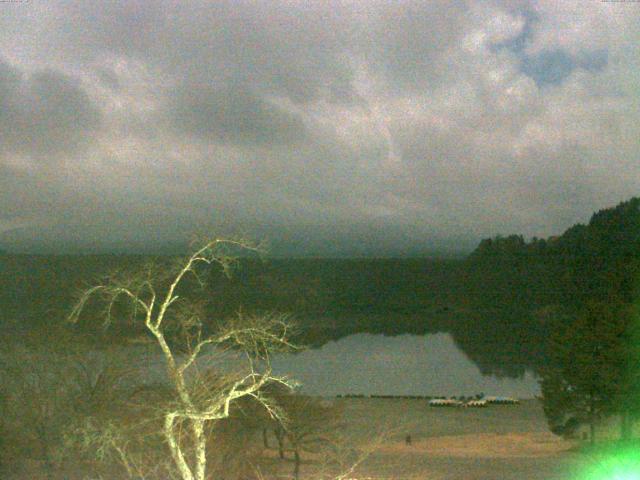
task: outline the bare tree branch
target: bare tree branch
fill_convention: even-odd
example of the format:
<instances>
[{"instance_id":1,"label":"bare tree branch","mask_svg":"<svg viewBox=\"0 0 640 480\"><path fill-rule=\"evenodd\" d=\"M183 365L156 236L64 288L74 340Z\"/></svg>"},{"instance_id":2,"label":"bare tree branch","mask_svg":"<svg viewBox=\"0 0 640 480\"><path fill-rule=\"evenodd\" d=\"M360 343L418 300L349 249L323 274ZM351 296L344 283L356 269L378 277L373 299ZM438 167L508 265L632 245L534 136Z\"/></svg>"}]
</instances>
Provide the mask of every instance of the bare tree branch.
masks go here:
<instances>
[{"instance_id":1,"label":"bare tree branch","mask_svg":"<svg viewBox=\"0 0 640 480\"><path fill-rule=\"evenodd\" d=\"M204 283L196 268L218 264L227 275L234 260L232 249L254 252L260 252L260 247L245 241L216 238L205 242L180 264L169 278L164 272L150 267L138 274L122 277L112 276L107 283L92 287L83 292L69 316L70 322L77 322L90 297L99 294L106 300L105 326L110 325L113 307L121 297L127 298L132 306L134 321L139 308L144 314L144 326L155 339L164 359L168 377L177 396L177 403L164 409L163 433L176 469L183 480L205 480L207 463L206 444L207 424L229 417L232 404L243 398L252 398L262 405L273 418L284 418L282 411L271 398L263 394L262 390L271 383L289 388L294 384L289 379L272 374L270 359L271 353L297 348L289 341L290 329L286 316L270 315L264 317L240 315L221 327L216 334L203 338L201 315L197 303L179 300L178 290L185 277L191 273L200 285ZM196 366L206 346L221 352L243 352L246 363L243 373L218 375L202 372ZM186 359L175 353L166 336L171 324L177 324L185 334ZM186 438L194 454L186 454ZM184 433L180 428L183 424L187 427Z\"/></svg>"}]
</instances>

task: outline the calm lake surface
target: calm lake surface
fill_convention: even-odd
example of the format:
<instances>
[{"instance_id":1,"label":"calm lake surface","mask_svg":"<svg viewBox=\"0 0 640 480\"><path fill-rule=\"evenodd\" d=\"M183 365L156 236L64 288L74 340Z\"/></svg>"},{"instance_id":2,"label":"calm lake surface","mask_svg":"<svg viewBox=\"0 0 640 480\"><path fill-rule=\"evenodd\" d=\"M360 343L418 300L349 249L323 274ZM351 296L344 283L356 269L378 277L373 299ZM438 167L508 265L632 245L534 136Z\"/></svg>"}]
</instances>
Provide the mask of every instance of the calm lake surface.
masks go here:
<instances>
[{"instance_id":1,"label":"calm lake surface","mask_svg":"<svg viewBox=\"0 0 640 480\"><path fill-rule=\"evenodd\" d=\"M358 333L346 336L336 341L331 341L319 348L305 350L295 354L280 354L271 359L274 373L291 377L301 384L300 391L307 394L323 396L333 396L343 394L388 395L468 396L478 394L511 396L524 399L539 395L540 391L537 379L530 371L519 378L500 378L482 375L479 369L463 352L448 333L388 336L377 334ZM165 364L157 346L151 344L146 346L130 346L120 353L128 359L137 358L136 362L145 365L143 382L166 381ZM204 348L198 364L202 366L227 369L244 363L241 357L216 354L215 350Z\"/></svg>"},{"instance_id":2,"label":"calm lake surface","mask_svg":"<svg viewBox=\"0 0 640 480\"><path fill-rule=\"evenodd\" d=\"M387 336L361 333L348 336L336 341L332 341L317 349L310 349L294 355L281 355L272 360L275 373L289 375L300 382L302 393L332 396L340 394L418 395L445 396L472 395L483 392L487 395L504 395L522 398L532 398L541 392L536 377L530 372L517 379L483 376L473 362L457 347L449 334Z\"/></svg>"}]
</instances>

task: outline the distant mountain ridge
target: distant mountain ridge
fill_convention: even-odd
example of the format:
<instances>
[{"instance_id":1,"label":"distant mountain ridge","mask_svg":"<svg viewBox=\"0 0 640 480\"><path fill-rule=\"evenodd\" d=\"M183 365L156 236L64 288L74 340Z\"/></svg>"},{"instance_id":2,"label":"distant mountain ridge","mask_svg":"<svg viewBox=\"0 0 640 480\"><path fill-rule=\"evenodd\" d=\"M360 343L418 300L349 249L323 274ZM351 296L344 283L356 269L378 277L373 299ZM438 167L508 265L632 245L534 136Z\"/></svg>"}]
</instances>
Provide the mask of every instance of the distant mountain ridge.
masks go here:
<instances>
[{"instance_id":1,"label":"distant mountain ridge","mask_svg":"<svg viewBox=\"0 0 640 480\"><path fill-rule=\"evenodd\" d=\"M146 225L142 223L132 230L128 227L96 225L31 225L0 232L0 248L12 253L45 255L102 254L184 255L188 252L192 233L199 232L224 236L238 234L268 241L268 256L280 258L348 258L431 257L464 258L473 247L476 240L462 236L443 237L412 225L375 224L355 223L336 225L312 225L242 224L221 226L191 223L168 225L164 222Z\"/></svg>"}]
</instances>

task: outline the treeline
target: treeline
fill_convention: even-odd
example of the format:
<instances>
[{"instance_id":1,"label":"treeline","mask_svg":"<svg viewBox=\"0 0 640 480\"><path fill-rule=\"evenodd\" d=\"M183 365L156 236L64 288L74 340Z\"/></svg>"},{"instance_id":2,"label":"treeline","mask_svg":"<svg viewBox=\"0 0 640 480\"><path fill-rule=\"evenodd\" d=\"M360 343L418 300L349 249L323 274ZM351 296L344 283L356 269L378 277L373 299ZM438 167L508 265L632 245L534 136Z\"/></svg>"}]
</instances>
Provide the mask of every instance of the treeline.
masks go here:
<instances>
[{"instance_id":1,"label":"treeline","mask_svg":"<svg viewBox=\"0 0 640 480\"><path fill-rule=\"evenodd\" d=\"M601 210L594 214L587 225L575 225L561 235L544 239L535 238L527 242L520 234L483 240L467 260L465 271L468 276L469 298L481 316L482 325L500 325L504 329L506 346L510 344L506 334L515 335L519 342L534 349L530 353L540 360L539 367L550 358L545 350L548 344L544 340L549 336L555 323L561 323L576 317L589 303L596 302L631 304L636 297L640 270L640 198L634 198L613 208Z\"/></svg>"},{"instance_id":2,"label":"treeline","mask_svg":"<svg viewBox=\"0 0 640 480\"><path fill-rule=\"evenodd\" d=\"M493 265L500 280L521 278L520 283L502 298L481 297L494 304L509 302L508 297L531 307L532 323L536 312L546 312L549 318L548 335L541 339L544 346L544 363L540 365L545 411L552 431L565 436L574 435L581 425L588 425L591 442L595 441L597 426L602 419L615 415L621 419L620 434L622 438L630 439L634 420L640 417L640 368L638 344L640 340L639 282L640 278L640 199L634 198L615 207L596 212L587 225L577 225L569 229L561 236L527 242L520 236L501 237L484 240L468 259L472 268L482 271ZM504 285L499 281L492 281L491 286ZM523 273L523 266L531 269Z\"/></svg>"},{"instance_id":3,"label":"treeline","mask_svg":"<svg viewBox=\"0 0 640 480\"><path fill-rule=\"evenodd\" d=\"M546 304L551 305L558 304L579 307L587 301L609 299L613 296L620 301L629 302L635 298L640 252L640 198L633 198L613 208L604 209L594 213L587 225L579 224L568 229L564 234L546 239L535 238L527 243L520 234L483 240L467 260L472 269L486 270L487 266L499 267L495 271L497 275L510 278L515 284L514 294L524 295L521 299L533 305ZM521 287L527 285L526 293Z\"/></svg>"}]
</instances>

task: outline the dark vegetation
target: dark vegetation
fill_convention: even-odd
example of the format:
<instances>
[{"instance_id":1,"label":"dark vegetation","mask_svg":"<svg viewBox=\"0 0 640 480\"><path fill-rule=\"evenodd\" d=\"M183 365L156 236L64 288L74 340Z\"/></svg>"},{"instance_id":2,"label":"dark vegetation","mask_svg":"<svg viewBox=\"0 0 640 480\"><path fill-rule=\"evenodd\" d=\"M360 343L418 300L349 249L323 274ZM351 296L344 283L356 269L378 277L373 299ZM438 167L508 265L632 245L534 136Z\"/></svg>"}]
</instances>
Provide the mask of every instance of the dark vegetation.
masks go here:
<instances>
[{"instance_id":1,"label":"dark vegetation","mask_svg":"<svg viewBox=\"0 0 640 480\"><path fill-rule=\"evenodd\" d=\"M549 336L538 339L545 350L537 370L541 373L545 412L552 432L570 437L584 424L588 425L590 442L596 441L596 427L600 421L613 415L620 416L620 437L627 440L631 435L631 425L640 413L640 377L638 292L640 277L640 199L634 198L610 209L601 210L593 215L588 225L577 225L569 229L561 236L543 240L535 239L528 243L520 236L484 240L469 260L481 271L493 262L497 267L495 276L490 278L489 284L500 285L512 281L512 298L524 307L523 318L535 323L537 317L545 321ZM499 304L502 299L478 296L488 303ZM506 292L507 288L497 288L497 292Z\"/></svg>"},{"instance_id":2,"label":"dark vegetation","mask_svg":"<svg viewBox=\"0 0 640 480\"><path fill-rule=\"evenodd\" d=\"M596 427L600 421L616 414L620 419L620 437L624 440L630 440L632 420L639 414L640 383L637 352L638 324L634 306L592 301L583 307L577 316L556 325L549 342L549 363L542 371L542 392L545 399L544 408L550 427L554 433L568 437L575 436L577 427L589 425L589 438L593 444L596 439Z\"/></svg>"},{"instance_id":3,"label":"dark vegetation","mask_svg":"<svg viewBox=\"0 0 640 480\"><path fill-rule=\"evenodd\" d=\"M484 372L514 376L522 374L526 368L540 369L549 357L545 351L545 340L550 336L552 323L575 317L588 302L598 301L630 304L635 297L636 279L640 271L640 198L594 213L588 225L575 225L560 236L527 241L520 234L483 240L465 260L420 259L243 259L229 280L219 271L214 271L209 281L209 315L213 323L242 309L247 312L292 312L299 324L302 342L314 346L357 332L388 334L449 332L464 351ZM16 334L51 326L67 312L72 302L74 290L115 269L127 270L154 260L169 262L168 258L111 255L65 256L9 255L0 256L0 321L4 331ZM116 326L104 334L119 337L139 334Z\"/></svg>"}]
</instances>

